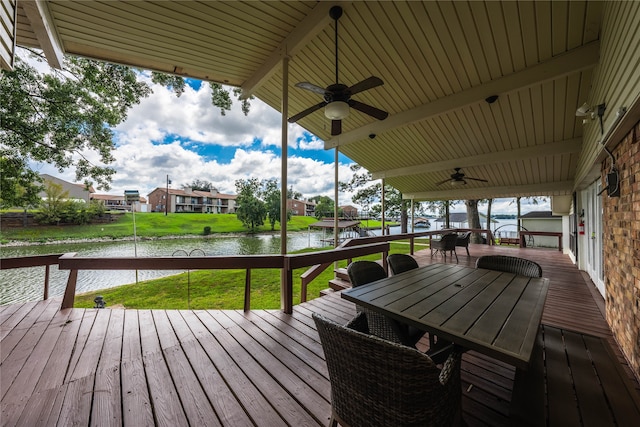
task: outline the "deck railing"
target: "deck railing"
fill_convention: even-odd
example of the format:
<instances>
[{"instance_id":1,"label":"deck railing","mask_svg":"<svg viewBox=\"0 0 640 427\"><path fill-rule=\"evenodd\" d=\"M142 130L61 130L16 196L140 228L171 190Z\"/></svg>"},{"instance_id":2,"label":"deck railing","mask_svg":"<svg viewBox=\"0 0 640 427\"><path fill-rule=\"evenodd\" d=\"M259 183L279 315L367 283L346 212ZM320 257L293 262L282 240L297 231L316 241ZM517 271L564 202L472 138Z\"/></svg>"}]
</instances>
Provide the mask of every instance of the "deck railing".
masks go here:
<instances>
[{"instance_id":1,"label":"deck railing","mask_svg":"<svg viewBox=\"0 0 640 427\"><path fill-rule=\"evenodd\" d=\"M336 249L351 247L356 247L360 245L365 245L383 242L389 242L401 240L409 240L410 254L414 254L415 238L429 238L429 246L433 237L451 232L463 232L470 231L487 235L487 244L494 244L492 230L484 229L460 229L444 229L410 233L402 233L398 234L356 238L352 239L348 239L339 245ZM315 265L301 275L301 302L307 301L307 292L308 284L316 278L325 270L331 266L333 262L327 262ZM386 253L382 260L383 267L387 270ZM352 261L349 257L348 263Z\"/></svg>"},{"instance_id":2,"label":"deck railing","mask_svg":"<svg viewBox=\"0 0 640 427\"><path fill-rule=\"evenodd\" d=\"M43 293L43 300L47 300L49 297L49 289L50 265L58 265L58 260L63 254L50 254L48 255L42 255L19 257L3 258L0 263L0 270L20 268L39 267L44 266L45 268L44 286Z\"/></svg>"},{"instance_id":3,"label":"deck railing","mask_svg":"<svg viewBox=\"0 0 640 427\"><path fill-rule=\"evenodd\" d=\"M247 312L250 308L251 270L256 268L267 269L278 269L282 270L281 291L281 309L286 313L291 313L293 305L293 269L302 268L322 263L331 263L336 261L378 253L382 253L385 259L389 251L389 243L385 242L310 253L285 255L210 256L196 257L146 257L142 258L128 257L79 257L74 253L65 254L56 259L60 269L70 271L62 303L62 309L73 307L75 297L78 272L82 270L204 270L227 269L242 269L246 270L245 283L244 308Z\"/></svg>"}]
</instances>

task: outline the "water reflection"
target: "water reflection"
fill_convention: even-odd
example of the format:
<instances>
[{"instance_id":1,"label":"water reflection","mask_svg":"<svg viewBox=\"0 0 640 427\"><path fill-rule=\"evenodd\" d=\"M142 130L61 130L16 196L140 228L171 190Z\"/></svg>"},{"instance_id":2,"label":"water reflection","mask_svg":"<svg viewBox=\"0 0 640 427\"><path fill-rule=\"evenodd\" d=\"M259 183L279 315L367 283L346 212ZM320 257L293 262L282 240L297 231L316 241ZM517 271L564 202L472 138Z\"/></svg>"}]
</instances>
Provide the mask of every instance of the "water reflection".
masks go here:
<instances>
[{"instance_id":1,"label":"water reflection","mask_svg":"<svg viewBox=\"0 0 640 427\"><path fill-rule=\"evenodd\" d=\"M268 234L251 236L217 236L205 238L168 239L158 240L143 240L137 242L137 252L139 257L152 256L183 256L190 253L194 256L271 254L280 253L280 236ZM12 257L75 252L80 256L103 257L134 257L134 246L132 241L117 241L119 242L65 244L9 247L0 248L2 257ZM10 270L3 270L0 279L0 304L22 302L42 299L45 270L43 266ZM79 293L136 282L136 271L110 271L79 271L77 293ZM311 247L323 247L322 233L297 232L287 235L287 250L293 251ZM69 272L65 270L60 271L56 266L51 266L49 295L53 297L63 295ZM151 270L138 270L138 280L142 281L175 274L183 271Z\"/></svg>"}]
</instances>

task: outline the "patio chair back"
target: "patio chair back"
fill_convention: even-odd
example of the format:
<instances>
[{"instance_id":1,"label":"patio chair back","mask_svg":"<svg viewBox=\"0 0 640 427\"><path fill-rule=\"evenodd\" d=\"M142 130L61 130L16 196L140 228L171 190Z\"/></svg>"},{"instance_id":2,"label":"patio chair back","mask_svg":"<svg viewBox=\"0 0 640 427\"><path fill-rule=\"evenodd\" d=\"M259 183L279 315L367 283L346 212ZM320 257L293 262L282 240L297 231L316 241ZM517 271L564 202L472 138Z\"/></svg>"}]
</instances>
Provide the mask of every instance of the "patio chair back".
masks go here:
<instances>
[{"instance_id":1,"label":"patio chair back","mask_svg":"<svg viewBox=\"0 0 640 427\"><path fill-rule=\"evenodd\" d=\"M372 334L390 341L414 347L426 332L411 328L407 325L361 306L356 306L357 312L364 312L368 323L368 327ZM352 262L347 268L347 272L350 280L353 287L364 285L387 277L387 274L382 266L375 262L371 261L362 260Z\"/></svg>"},{"instance_id":2,"label":"patio chair back","mask_svg":"<svg viewBox=\"0 0 640 427\"><path fill-rule=\"evenodd\" d=\"M314 312L313 317L318 331L324 352L331 383L331 398L332 414L329 426L346 425L353 427L398 426L453 426L460 413L461 390L460 377L460 354L457 350L451 353L440 370L427 355L413 349L369 335L365 318L361 313L347 325L340 325Z\"/></svg>"},{"instance_id":3,"label":"patio chair back","mask_svg":"<svg viewBox=\"0 0 640 427\"><path fill-rule=\"evenodd\" d=\"M456 246L459 247L464 247L466 250L467 256L470 256L469 249L470 238L472 233L471 231L467 231L461 235L457 236L456 242Z\"/></svg>"},{"instance_id":4,"label":"patio chair back","mask_svg":"<svg viewBox=\"0 0 640 427\"><path fill-rule=\"evenodd\" d=\"M446 259L447 251L456 256L456 263L458 259L456 251L457 233L448 233L443 235L440 240L432 240L430 244L431 256L433 256L434 251L442 253Z\"/></svg>"},{"instance_id":5,"label":"patio chair back","mask_svg":"<svg viewBox=\"0 0 640 427\"><path fill-rule=\"evenodd\" d=\"M476 262L476 268L482 268L507 272L532 277L542 277L542 269L540 265L533 261L527 259L516 257L500 255L486 255L478 258Z\"/></svg>"},{"instance_id":6,"label":"patio chair back","mask_svg":"<svg viewBox=\"0 0 640 427\"><path fill-rule=\"evenodd\" d=\"M405 254L392 254L387 257L388 264L394 276L395 275L420 267L416 261L412 256Z\"/></svg>"}]
</instances>

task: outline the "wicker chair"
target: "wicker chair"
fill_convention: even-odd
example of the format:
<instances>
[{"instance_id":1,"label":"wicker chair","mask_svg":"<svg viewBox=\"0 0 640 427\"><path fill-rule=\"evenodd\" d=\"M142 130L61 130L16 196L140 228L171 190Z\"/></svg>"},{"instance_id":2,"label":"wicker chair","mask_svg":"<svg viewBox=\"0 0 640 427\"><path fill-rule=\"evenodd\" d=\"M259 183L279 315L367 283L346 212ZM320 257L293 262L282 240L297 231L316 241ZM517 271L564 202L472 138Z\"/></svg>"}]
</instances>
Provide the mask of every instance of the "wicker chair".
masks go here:
<instances>
[{"instance_id":1,"label":"wicker chair","mask_svg":"<svg viewBox=\"0 0 640 427\"><path fill-rule=\"evenodd\" d=\"M412 256L405 254L392 254L387 257L388 264L394 276L402 273L419 267L417 262Z\"/></svg>"},{"instance_id":2,"label":"wicker chair","mask_svg":"<svg viewBox=\"0 0 640 427\"><path fill-rule=\"evenodd\" d=\"M479 257L476 262L476 268L482 268L507 272L532 277L542 277L542 269L540 265L533 261L526 259L517 257L498 255L488 255Z\"/></svg>"},{"instance_id":3,"label":"wicker chair","mask_svg":"<svg viewBox=\"0 0 640 427\"><path fill-rule=\"evenodd\" d=\"M472 233L471 231L467 231L461 235L457 236L456 243L456 247L462 247L466 248L467 256L470 256L469 249L470 238Z\"/></svg>"},{"instance_id":4,"label":"wicker chair","mask_svg":"<svg viewBox=\"0 0 640 427\"><path fill-rule=\"evenodd\" d=\"M364 312L368 323L368 327L372 334L390 341L413 347L421 339L425 332L412 327L361 306L356 306L357 312ZM353 261L347 268L347 272L353 288L359 286L381 279L386 278L387 274L382 266L375 262L371 261Z\"/></svg>"},{"instance_id":5,"label":"wicker chair","mask_svg":"<svg viewBox=\"0 0 640 427\"><path fill-rule=\"evenodd\" d=\"M441 252L444 256L445 262L446 262L447 251L456 256L456 262L458 262L458 259L456 251L457 233L448 233L443 235L440 240L432 240L430 245L431 255L432 258L435 250L435 253Z\"/></svg>"},{"instance_id":6,"label":"wicker chair","mask_svg":"<svg viewBox=\"0 0 640 427\"><path fill-rule=\"evenodd\" d=\"M451 353L441 369L426 355L414 349L384 340L368 333L366 320L361 312L348 325L340 325L315 313L313 317L316 324L324 352L331 383L331 399L332 413L329 425L334 427L338 424L352 427L401 426L451 426L460 422L461 411L460 352L456 349Z\"/></svg>"}]
</instances>

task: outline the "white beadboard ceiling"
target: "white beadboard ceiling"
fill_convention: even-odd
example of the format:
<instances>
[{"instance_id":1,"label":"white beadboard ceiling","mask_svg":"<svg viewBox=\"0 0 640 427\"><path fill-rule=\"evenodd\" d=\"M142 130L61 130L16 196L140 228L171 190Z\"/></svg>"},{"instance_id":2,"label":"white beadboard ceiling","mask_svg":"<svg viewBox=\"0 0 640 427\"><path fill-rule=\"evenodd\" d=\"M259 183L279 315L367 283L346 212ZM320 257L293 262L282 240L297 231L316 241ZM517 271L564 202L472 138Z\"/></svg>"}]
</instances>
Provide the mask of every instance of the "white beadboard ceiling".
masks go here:
<instances>
[{"instance_id":1,"label":"white beadboard ceiling","mask_svg":"<svg viewBox=\"0 0 640 427\"><path fill-rule=\"evenodd\" d=\"M353 109L342 125L342 135L330 137L331 124L320 109L298 123L326 142L324 147L337 149L404 194L419 200L461 199L537 195L571 195L582 146L582 122L574 112L587 98L594 68L599 59L599 39L603 4L595 1L413 1L409 2L219 1L48 1L42 19L51 26L48 41L25 13L34 1L18 0L17 44L27 46L59 45L63 52L239 86L280 111L282 92L281 57L289 56L289 117L322 100L321 96L295 87L295 82L308 81L324 88L334 82L334 28L327 10L336 3L342 5L345 11L339 22L340 82L349 86L375 74L385 85L354 95L356 99L390 112L389 118L380 122ZM448 178L458 166L465 174L490 182L467 181L467 185L436 184ZM484 101L490 95L499 95L493 105Z\"/></svg>"}]
</instances>

